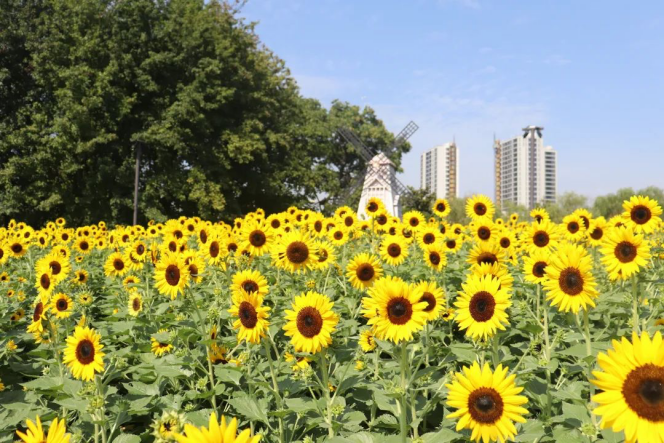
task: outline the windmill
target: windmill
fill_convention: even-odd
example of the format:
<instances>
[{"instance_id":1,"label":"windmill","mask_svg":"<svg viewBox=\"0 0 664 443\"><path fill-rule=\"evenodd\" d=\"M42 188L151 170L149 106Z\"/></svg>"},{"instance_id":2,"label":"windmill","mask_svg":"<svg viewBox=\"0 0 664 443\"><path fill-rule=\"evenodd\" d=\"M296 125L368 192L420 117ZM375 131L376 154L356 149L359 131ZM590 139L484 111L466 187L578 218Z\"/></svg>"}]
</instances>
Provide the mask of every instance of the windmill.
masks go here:
<instances>
[{"instance_id":1,"label":"windmill","mask_svg":"<svg viewBox=\"0 0 664 443\"><path fill-rule=\"evenodd\" d=\"M406 186L396 178L395 167L389 157L418 130L418 125L410 121L395 138L386 153L377 153L367 147L352 130L343 127L338 129L338 133L355 148L357 152L365 161L362 169L338 200L344 201L354 193L362 183L363 188L357 213L360 218L366 218L365 206L368 199L372 197L378 197L384 202L387 210L391 215L400 216L400 207L399 202L400 196L409 192Z\"/></svg>"},{"instance_id":2,"label":"windmill","mask_svg":"<svg viewBox=\"0 0 664 443\"><path fill-rule=\"evenodd\" d=\"M529 138L528 142L529 158L529 163L528 167L529 171L528 178L528 183L529 207L531 208L535 207L537 196L536 184L537 168L537 138L542 139L542 130L545 128L531 125L523 129L524 133L523 138Z\"/></svg>"}]
</instances>

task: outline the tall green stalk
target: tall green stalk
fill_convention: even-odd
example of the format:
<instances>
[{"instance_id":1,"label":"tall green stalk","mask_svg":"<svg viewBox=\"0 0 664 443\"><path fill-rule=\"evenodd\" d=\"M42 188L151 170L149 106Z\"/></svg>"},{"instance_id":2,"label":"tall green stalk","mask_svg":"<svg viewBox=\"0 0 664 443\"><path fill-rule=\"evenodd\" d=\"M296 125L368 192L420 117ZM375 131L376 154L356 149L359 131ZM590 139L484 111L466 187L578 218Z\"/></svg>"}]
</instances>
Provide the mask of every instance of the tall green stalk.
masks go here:
<instances>
[{"instance_id":1,"label":"tall green stalk","mask_svg":"<svg viewBox=\"0 0 664 443\"><path fill-rule=\"evenodd\" d=\"M586 341L586 352L588 357L592 356L592 341L590 333L589 322L589 317L588 310L584 309L583 313L584 319L584 334ZM592 402L592 398L594 395L594 385L590 382L592 375L592 362L588 362L587 372L587 376L589 387L589 402ZM593 425L597 425L596 417L594 413L591 414Z\"/></svg>"},{"instance_id":2,"label":"tall green stalk","mask_svg":"<svg viewBox=\"0 0 664 443\"><path fill-rule=\"evenodd\" d=\"M274 392L278 408L281 410L283 409L283 405L281 396L279 390L278 383L271 354L271 350L267 340L269 339L264 337L263 343L269 366L273 387ZM283 419L280 415L278 418L280 439L279 438L280 443L285 443L284 428L283 423Z\"/></svg>"},{"instance_id":3,"label":"tall green stalk","mask_svg":"<svg viewBox=\"0 0 664 443\"><path fill-rule=\"evenodd\" d=\"M407 390L408 386L407 373L408 366L407 353L407 342L402 340L401 349L401 359L400 363L401 377L401 388L400 415L399 419L400 425L401 442L406 443L408 438L407 421Z\"/></svg>"},{"instance_id":4,"label":"tall green stalk","mask_svg":"<svg viewBox=\"0 0 664 443\"><path fill-rule=\"evenodd\" d=\"M639 334L639 314L638 309L639 305L638 282L638 278L636 273L632 278L632 296L633 294L632 311L633 333Z\"/></svg>"},{"instance_id":5,"label":"tall green stalk","mask_svg":"<svg viewBox=\"0 0 664 443\"><path fill-rule=\"evenodd\" d=\"M326 416L325 420L328 425L328 437L334 437L334 430L332 422L332 408L330 392L329 385L329 378L328 365L326 353L326 348L323 348L319 354L320 356L320 362L322 377L322 390L326 400Z\"/></svg>"}]
</instances>

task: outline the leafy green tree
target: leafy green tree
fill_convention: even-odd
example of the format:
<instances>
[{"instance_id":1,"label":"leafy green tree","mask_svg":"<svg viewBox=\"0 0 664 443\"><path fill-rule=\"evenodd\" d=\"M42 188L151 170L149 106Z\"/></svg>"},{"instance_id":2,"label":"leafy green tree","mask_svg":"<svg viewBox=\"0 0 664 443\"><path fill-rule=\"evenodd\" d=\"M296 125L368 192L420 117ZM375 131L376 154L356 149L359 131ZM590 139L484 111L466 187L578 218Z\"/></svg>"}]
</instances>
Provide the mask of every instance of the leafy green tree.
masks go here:
<instances>
[{"instance_id":1,"label":"leafy green tree","mask_svg":"<svg viewBox=\"0 0 664 443\"><path fill-rule=\"evenodd\" d=\"M415 210L424 214L427 219L433 215L432 210L433 205L436 199L435 195L426 189L416 189L412 186L408 186L409 193L402 195L400 201L402 213L411 210Z\"/></svg>"},{"instance_id":2,"label":"leafy green tree","mask_svg":"<svg viewBox=\"0 0 664 443\"><path fill-rule=\"evenodd\" d=\"M595 199L593 206L593 213L597 216L611 217L623 212L623 202L634 195L643 195L652 198L660 203L660 205L664 203L664 191L660 188L651 186L644 189L634 192L632 188L624 188L620 189L614 194L609 194L604 196L600 196Z\"/></svg>"}]
</instances>

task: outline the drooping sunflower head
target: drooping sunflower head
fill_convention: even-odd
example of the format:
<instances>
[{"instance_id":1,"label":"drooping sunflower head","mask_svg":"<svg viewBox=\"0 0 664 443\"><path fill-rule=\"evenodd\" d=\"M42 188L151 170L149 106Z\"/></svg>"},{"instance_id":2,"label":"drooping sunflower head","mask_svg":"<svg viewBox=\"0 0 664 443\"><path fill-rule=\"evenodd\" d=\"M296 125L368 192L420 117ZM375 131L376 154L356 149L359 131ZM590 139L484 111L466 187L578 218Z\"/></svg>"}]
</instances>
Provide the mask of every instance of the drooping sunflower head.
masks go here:
<instances>
[{"instance_id":1,"label":"drooping sunflower head","mask_svg":"<svg viewBox=\"0 0 664 443\"><path fill-rule=\"evenodd\" d=\"M374 333L372 329L368 328L363 330L360 334L359 344L363 352L370 352L374 350L377 346L374 337Z\"/></svg>"},{"instance_id":2,"label":"drooping sunflower head","mask_svg":"<svg viewBox=\"0 0 664 443\"><path fill-rule=\"evenodd\" d=\"M489 219L493 219L495 208L492 201L486 196L482 195L476 195L466 200L466 215L470 218L474 220L483 217L485 217Z\"/></svg>"},{"instance_id":3,"label":"drooping sunflower head","mask_svg":"<svg viewBox=\"0 0 664 443\"><path fill-rule=\"evenodd\" d=\"M615 280L620 279L624 280L639 272L640 268L647 266L651 256L649 243L642 234L637 234L631 226L624 226L611 229L606 235L601 250L603 255L602 262L608 271L610 280Z\"/></svg>"},{"instance_id":4,"label":"drooping sunflower head","mask_svg":"<svg viewBox=\"0 0 664 443\"><path fill-rule=\"evenodd\" d=\"M87 381L92 380L96 372L103 372L104 368L103 358L105 354L100 350L104 347L100 342L102 337L92 329L85 327L77 326L73 334L66 339L67 346L64 352L64 357L63 361L70 369L74 377L80 380Z\"/></svg>"},{"instance_id":5,"label":"drooping sunflower head","mask_svg":"<svg viewBox=\"0 0 664 443\"><path fill-rule=\"evenodd\" d=\"M234 322L233 327L238 330L238 341L246 340L247 342L256 344L260 342L261 338L265 337L265 332L270 323L267 319L269 314L270 308L263 305L263 297L258 290L250 293L241 288L238 293L233 295L233 304L228 312L238 319Z\"/></svg>"},{"instance_id":6,"label":"drooping sunflower head","mask_svg":"<svg viewBox=\"0 0 664 443\"><path fill-rule=\"evenodd\" d=\"M155 336L151 337L151 349L152 353L159 357L164 355L172 351L174 347L172 343L170 343L171 338L168 329L160 329Z\"/></svg>"},{"instance_id":7,"label":"drooping sunflower head","mask_svg":"<svg viewBox=\"0 0 664 443\"><path fill-rule=\"evenodd\" d=\"M550 263L545 267L546 278L543 284L544 288L547 292L547 298L553 306L558 306L559 310L566 312L570 311L577 313L581 308L585 309L589 306L595 307L594 299L598 297L595 280L591 272L592 268L592 259L583 246L564 242L550 258Z\"/></svg>"},{"instance_id":8,"label":"drooping sunflower head","mask_svg":"<svg viewBox=\"0 0 664 443\"><path fill-rule=\"evenodd\" d=\"M456 310L456 315L455 319L461 330L465 330L467 335L476 340L492 337L498 329L505 330L505 326L509 324L508 316L506 310L511 304L510 297L506 289L500 287L500 280L490 275L479 276L471 273L463 285L455 304Z\"/></svg>"},{"instance_id":9,"label":"drooping sunflower head","mask_svg":"<svg viewBox=\"0 0 664 443\"><path fill-rule=\"evenodd\" d=\"M623 207L624 211L622 217L625 223L631 224L634 229L638 232L642 232L649 233L653 232L661 221L660 217L663 211L661 207L656 201L646 196L632 196L629 200L624 202Z\"/></svg>"},{"instance_id":10,"label":"drooping sunflower head","mask_svg":"<svg viewBox=\"0 0 664 443\"><path fill-rule=\"evenodd\" d=\"M286 319L287 323L283 328L287 336L291 337L291 341L296 351L301 352L316 353L332 344L332 335L339 320L338 316L332 309L334 304L328 297L316 292L310 291L296 297L292 305L293 310L286 310Z\"/></svg>"},{"instance_id":11,"label":"drooping sunflower head","mask_svg":"<svg viewBox=\"0 0 664 443\"><path fill-rule=\"evenodd\" d=\"M368 324L374 328L375 336L379 339L392 341L396 343L412 340L414 333L422 330L428 318L428 313L424 310L430 305L427 301L422 299L424 295L421 287L409 284L397 277L388 276L377 280L366 296L362 299L363 315L368 319Z\"/></svg>"},{"instance_id":12,"label":"drooping sunflower head","mask_svg":"<svg viewBox=\"0 0 664 443\"><path fill-rule=\"evenodd\" d=\"M446 404L458 410L447 416L459 420L455 430L471 429L471 440L478 442L499 441L513 440L517 432L513 422L526 423L524 416L528 411L523 407L527 402L527 397L518 394L524 389L515 385L515 374L508 376L508 368L498 365L494 373L486 362L482 368L475 361L471 367L464 367L462 372L455 373L452 383L446 385L449 390Z\"/></svg>"},{"instance_id":13,"label":"drooping sunflower head","mask_svg":"<svg viewBox=\"0 0 664 443\"><path fill-rule=\"evenodd\" d=\"M366 253L360 253L349 262L346 269L346 276L353 287L357 289L365 289L371 287L377 279L382 277L383 273L383 269L379 260L376 256Z\"/></svg>"}]
</instances>

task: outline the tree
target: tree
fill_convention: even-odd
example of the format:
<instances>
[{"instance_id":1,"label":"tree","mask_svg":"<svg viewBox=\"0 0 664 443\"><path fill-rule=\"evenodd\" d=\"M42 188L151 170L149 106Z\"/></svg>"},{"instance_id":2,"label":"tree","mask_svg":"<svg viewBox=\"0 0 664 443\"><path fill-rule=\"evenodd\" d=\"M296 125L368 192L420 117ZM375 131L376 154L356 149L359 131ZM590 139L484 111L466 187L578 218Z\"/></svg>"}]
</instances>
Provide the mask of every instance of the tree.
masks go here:
<instances>
[{"instance_id":1,"label":"tree","mask_svg":"<svg viewBox=\"0 0 664 443\"><path fill-rule=\"evenodd\" d=\"M620 189L614 194L610 194L596 198L593 205L593 213L597 216L603 216L607 218L617 215L623 212L623 202L627 200L634 195L643 195L652 198L660 203L660 205L664 203L664 191L657 187L651 186L634 193L633 188L624 188Z\"/></svg>"},{"instance_id":2,"label":"tree","mask_svg":"<svg viewBox=\"0 0 664 443\"><path fill-rule=\"evenodd\" d=\"M428 219L433 215L432 210L433 205L436 199L435 195L426 189L416 189L411 186L407 186L409 193L406 193L400 197L400 202L402 213L412 210L419 211Z\"/></svg>"}]
</instances>

